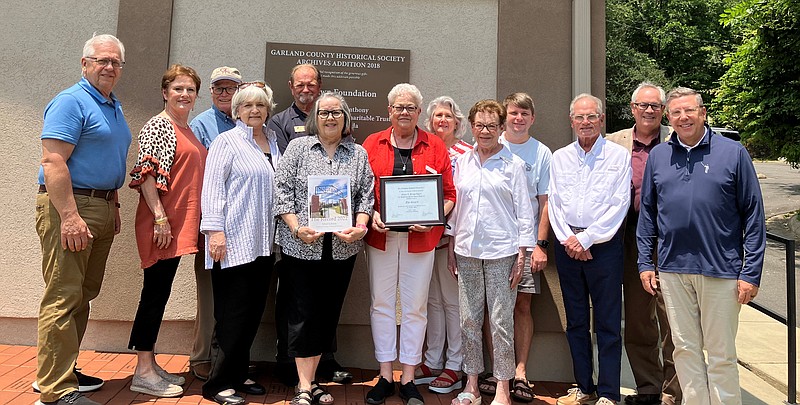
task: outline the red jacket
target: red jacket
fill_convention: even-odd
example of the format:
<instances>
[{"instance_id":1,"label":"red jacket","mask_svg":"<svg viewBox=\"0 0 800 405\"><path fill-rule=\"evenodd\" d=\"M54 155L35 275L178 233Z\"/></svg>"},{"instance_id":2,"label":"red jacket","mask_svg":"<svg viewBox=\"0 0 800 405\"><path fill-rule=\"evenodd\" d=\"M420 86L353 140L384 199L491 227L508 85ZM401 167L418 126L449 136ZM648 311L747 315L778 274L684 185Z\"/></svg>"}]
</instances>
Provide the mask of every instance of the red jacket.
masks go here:
<instances>
[{"instance_id":1,"label":"red jacket","mask_svg":"<svg viewBox=\"0 0 800 405\"><path fill-rule=\"evenodd\" d=\"M440 138L423 130L418 128L417 139L413 147L411 157L414 175L430 174L426 169L426 165L442 175L443 187L443 195L445 200L456 201L456 193L452 177L452 168L446 145ZM392 175L394 165L395 155L390 139L392 127L370 135L362 144L368 154L370 164L375 177L375 211L380 211L380 177ZM408 245L408 253L419 253L431 251L435 248L444 231L444 226L436 226L429 232L409 232ZM367 234L365 240L368 245L378 249L385 250L386 237L384 233L372 231Z\"/></svg>"}]
</instances>

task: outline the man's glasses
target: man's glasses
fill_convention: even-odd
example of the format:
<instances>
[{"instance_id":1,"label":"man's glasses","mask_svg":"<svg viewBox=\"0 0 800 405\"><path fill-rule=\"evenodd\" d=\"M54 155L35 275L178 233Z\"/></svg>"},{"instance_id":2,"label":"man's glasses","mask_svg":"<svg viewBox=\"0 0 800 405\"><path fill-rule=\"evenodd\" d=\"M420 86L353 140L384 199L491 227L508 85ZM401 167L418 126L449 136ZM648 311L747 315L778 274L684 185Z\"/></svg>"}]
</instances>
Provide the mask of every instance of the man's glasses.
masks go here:
<instances>
[{"instance_id":1,"label":"man's glasses","mask_svg":"<svg viewBox=\"0 0 800 405\"><path fill-rule=\"evenodd\" d=\"M585 121L583 120L587 120L591 123L595 123L598 122L600 118L600 114L589 114L587 115L574 115L571 117L573 121L579 123Z\"/></svg>"},{"instance_id":2,"label":"man's glasses","mask_svg":"<svg viewBox=\"0 0 800 405\"><path fill-rule=\"evenodd\" d=\"M340 110L319 110L317 113L318 117L322 119L328 119L331 115L334 119L338 119L340 118L344 115L344 111L339 109Z\"/></svg>"},{"instance_id":3,"label":"man's glasses","mask_svg":"<svg viewBox=\"0 0 800 405\"><path fill-rule=\"evenodd\" d=\"M252 81L250 82L244 82L238 85L238 90L241 90L250 86L255 86L263 89L266 87L266 83L262 81Z\"/></svg>"},{"instance_id":4,"label":"man's glasses","mask_svg":"<svg viewBox=\"0 0 800 405\"><path fill-rule=\"evenodd\" d=\"M101 59L94 57L88 57L88 56L84 58L91 60L98 65L104 68L110 65L115 69L120 69L124 66L125 62L111 59L104 59L106 58Z\"/></svg>"},{"instance_id":5,"label":"man's glasses","mask_svg":"<svg viewBox=\"0 0 800 405\"><path fill-rule=\"evenodd\" d=\"M638 110L645 111L649 108L652 108L653 111L658 111L662 110L663 106L662 104L648 103L644 102L638 103L636 103L635 102L631 104L636 107Z\"/></svg>"},{"instance_id":6,"label":"man's glasses","mask_svg":"<svg viewBox=\"0 0 800 405\"><path fill-rule=\"evenodd\" d=\"M482 132L485 129L489 131L490 132L494 132L498 130L500 126L497 124L492 123L492 124L475 123L471 126L478 132Z\"/></svg>"},{"instance_id":7,"label":"man's glasses","mask_svg":"<svg viewBox=\"0 0 800 405\"><path fill-rule=\"evenodd\" d=\"M391 108L392 108L394 112L399 114L403 112L403 111L407 111L410 115L418 111L418 107L417 107L413 105L405 105L407 106L399 105L392 105Z\"/></svg>"},{"instance_id":8,"label":"man's glasses","mask_svg":"<svg viewBox=\"0 0 800 405\"><path fill-rule=\"evenodd\" d=\"M683 115L690 116L694 116L698 114L700 110L703 106L697 106L699 107L684 108L686 109L669 110L668 113L669 117L674 118L679 118Z\"/></svg>"},{"instance_id":9,"label":"man's glasses","mask_svg":"<svg viewBox=\"0 0 800 405\"><path fill-rule=\"evenodd\" d=\"M237 87L233 86L235 87L212 87L212 92L217 95L219 95L223 94L223 92L228 94L231 95L235 93L237 89Z\"/></svg>"}]
</instances>

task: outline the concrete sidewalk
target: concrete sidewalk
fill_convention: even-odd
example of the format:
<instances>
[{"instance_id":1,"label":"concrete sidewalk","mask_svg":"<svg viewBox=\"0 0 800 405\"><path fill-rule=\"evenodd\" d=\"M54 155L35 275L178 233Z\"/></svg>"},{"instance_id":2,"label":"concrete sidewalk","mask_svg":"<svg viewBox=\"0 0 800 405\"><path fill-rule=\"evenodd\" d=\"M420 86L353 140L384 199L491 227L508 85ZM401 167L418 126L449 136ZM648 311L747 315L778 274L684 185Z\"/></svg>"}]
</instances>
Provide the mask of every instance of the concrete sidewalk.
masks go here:
<instances>
[{"instance_id":1,"label":"concrete sidewalk","mask_svg":"<svg viewBox=\"0 0 800 405\"><path fill-rule=\"evenodd\" d=\"M740 315L740 321L737 339L737 352L739 360L739 377L744 405L770 405L785 404L787 400L786 388L788 379L787 336L787 328L782 324L763 314L749 306L743 306ZM635 384L626 354L623 346L623 354L621 382L623 396L635 393Z\"/></svg>"}]
</instances>

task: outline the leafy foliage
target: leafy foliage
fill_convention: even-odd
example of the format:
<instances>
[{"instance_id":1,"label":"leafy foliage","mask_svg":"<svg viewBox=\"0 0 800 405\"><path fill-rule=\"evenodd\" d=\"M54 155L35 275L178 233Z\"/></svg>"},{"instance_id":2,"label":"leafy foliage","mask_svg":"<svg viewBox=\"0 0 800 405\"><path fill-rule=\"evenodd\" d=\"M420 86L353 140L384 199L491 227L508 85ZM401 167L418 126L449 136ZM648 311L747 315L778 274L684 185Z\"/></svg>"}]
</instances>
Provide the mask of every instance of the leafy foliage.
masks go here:
<instances>
[{"instance_id":1,"label":"leafy foliage","mask_svg":"<svg viewBox=\"0 0 800 405\"><path fill-rule=\"evenodd\" d=\"M754 157L769 158L783 157L796 168L800 164L800 3L795 0L743 0L725 13L721 19L741 43L723 62L728 71L722 76L712 109L717 111L717 117L722 123L739 129L745 145Z\"/></svg>"},{"instance_id":2,"label":"leafy foliage","mask_svg":"<svg viewBox=\"0 0 800 405\"><path fill-rule=\"evenodd\" d=\"M722 62L724 55L734 48L730 32L731 28L720 24L720 14L737 0L606 0L607 62L607 97L609 121L607 128L609 132L631 126L633 122L629 108L630 94L639 82L646 80L656 83L667 89L679 85L694 88L702 93L705 101L712 101L717 81L726 71Z\"/></svg>"}]
</instances>

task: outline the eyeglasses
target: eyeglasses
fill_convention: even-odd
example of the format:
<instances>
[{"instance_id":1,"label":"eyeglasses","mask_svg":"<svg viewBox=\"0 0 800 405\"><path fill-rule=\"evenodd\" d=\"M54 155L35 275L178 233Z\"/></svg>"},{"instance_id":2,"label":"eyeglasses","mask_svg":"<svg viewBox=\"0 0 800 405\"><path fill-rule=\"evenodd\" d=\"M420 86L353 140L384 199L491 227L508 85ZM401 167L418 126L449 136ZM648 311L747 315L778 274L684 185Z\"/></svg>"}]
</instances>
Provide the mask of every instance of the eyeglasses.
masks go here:
<instances>
[{"instance_id":1,"label":"eyeglasses","mask_svg":"<svg viewBox=\"0 0 800 405\"><path fill-rule=\"evenodd\" d=\"M84 58L91 60L98 65L104 68L110 64L114 69L120 69L124 66L125 62L112 59L101 59L94 57L88 57L88 56Z\"/></svg>"},{"instance_id":2,"label":"eyeglasses","mask_svg":"<svg viewBox=\"0 0 800 405\"><path fill-rule=\"evenodd\" d=\"M230 95L234 94L236 92L237 88L238 87L232 86L234 87L212 87L212 92L217 95L221 95L224 92Z\"/></svg>"},{"instance_id":3,"label":"eyeglasses","mask_svg":"<svg viewBox=\"0 0 800 405\"><path fill-rule=\"evenodd\" d=\"M318 117L322 119L327 119L331 116L335 119L341 118L344 114L344 111L339 109L340 110L319 110L317 113Z\"/></svg>"},{"instance_id":4,"label":"eyeglasses","mask_svg":"<svg viewBox=\"0 0 800 405\"><path fill-rule=\"evenodd\" d=\"M238 90L241 90L250 86L255 86L263 89L266 87L266 83L262 81L253 81L249 82L244 82L240 84L237 86Z\"/></svg>"},{"instance_id":5,"label":"eyeglasses","mask_svg":"<svg viewBox=\"0 0 800 405\"><path fill-rule=\"evenodd\" d=\"M490 132L494 132L498 130L500 126L497 124L492 123L492 124L475 123L471 126L478 132L482 132L485 129L489 131Z\"/></svg>"},{"instance_id":6,"label":"eyeglasses","mask_svg":"<svg viewBox=\"0 0 800 405\"><path fill-rule=\"evenodd\" d=\"M391 106L394 112L399 114L403 112L403 111L407 111L410 115L411 114L415 113L418 109L419 108L413 105L405 105L407 106L399 105L393 105Z\"/></svg>"},{"instance_id":7,"label":"eyeglasses","mask_svg":"<svg viewBox=\"0 0 800 405\"><path fill-rule=\"evenodd\" d=\"M595 123L598 122L600 118L600 114L589 114L587 115L574 115L571 117L573 121L579 123L585 121L583 120L587 120L591 123Z\"/></svg>"},{"instance_id":8,"label":"eyeglasses","mask_svg":"<svg viewBox=\"0 0 800 405\"><path fill-rule=\"evenodd\" d=\"M698 107L684 108L686 109L669 110L668 113L669 117L674 118L679 118L683 115L690 116L696 116L703 107L704 106L696 106Z\"/></svg>"},{"instance_id":9,"label":"eyeglasses","mask_svg":"<svg viewBox=\"0 0 800 405\"><path fill-rule=\"evenodd\" d=\"M641 103L635 103L635 102L631 105L635 106L638 110L645 111L649 108L652 108L653 111L658 111L662 110L663 106L662 104L648 103L643 102Z\"/></svg>"}]
</instances>

